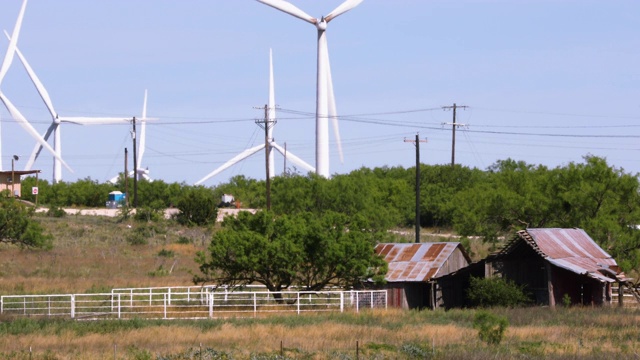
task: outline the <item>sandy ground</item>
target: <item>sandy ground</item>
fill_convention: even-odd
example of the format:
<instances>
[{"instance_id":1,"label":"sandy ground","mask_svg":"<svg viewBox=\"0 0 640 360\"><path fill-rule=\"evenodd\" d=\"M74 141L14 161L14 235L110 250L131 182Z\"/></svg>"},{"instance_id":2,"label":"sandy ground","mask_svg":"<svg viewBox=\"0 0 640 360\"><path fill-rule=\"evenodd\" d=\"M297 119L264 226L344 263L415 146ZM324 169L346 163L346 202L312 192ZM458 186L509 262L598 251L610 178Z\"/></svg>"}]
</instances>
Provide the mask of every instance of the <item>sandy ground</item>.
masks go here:
<instances>
[{"instance_id":1,"label":"sandy ground","mask_svg":"<svg viewBox=\"0 0 640 360\"><path fill-rule=\"evenodd\" d=\"M103 216L112 217L118 216L120 209L97 208L81 209L65 208L64 211L69 215ZM221 222L225 217L230 215L235 216L241 211L247 211L255 213L256 209L234 209L222 208L218 210L217 222ZM165 209L164 218L169 219L180 211L174 208ZM47 212L48 208L41 207L35 210L37 212ZM135 209L132 209L132 213L135 213Z\"/></svg>"}]
</instances>

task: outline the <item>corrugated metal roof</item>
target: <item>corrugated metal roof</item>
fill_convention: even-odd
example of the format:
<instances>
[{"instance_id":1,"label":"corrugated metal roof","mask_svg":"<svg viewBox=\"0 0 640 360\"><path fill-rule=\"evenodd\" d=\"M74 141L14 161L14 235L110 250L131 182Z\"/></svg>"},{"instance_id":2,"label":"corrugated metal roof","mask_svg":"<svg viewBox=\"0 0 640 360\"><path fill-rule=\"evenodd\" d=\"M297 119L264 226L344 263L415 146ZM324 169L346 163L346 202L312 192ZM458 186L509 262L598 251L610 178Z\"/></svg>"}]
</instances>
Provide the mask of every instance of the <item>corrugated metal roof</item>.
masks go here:
<instances>
[{"instance_id":1,"label":"corrugated metal roof","mask_svg":"<svg viewBox=\"0 0 640 360\"><path fill-rule=\"evenodd\" d=\"M613 258L606 252L582 229L566 229L556 228L542 229L529 229L518 232L519 237L527 242L550 262L555 265L578 274L586 275L601 281L612 282L616 281L610 276L606 274L611 271L616 274L620 274L617 264Z\"/></svg>"},{"instance_id":2,"label":"corrugated metal roof","mask_svg":"<svg viewBox=\"0 0 640 360\"><path fill-rule=\"evenodd\" d=\"M381 243L377 245L375 249L376 253L382 255L389 266L389 269L385 279L390 282L419 282L428 281L437 274L446 261L460 244L457 242L442 242L438 243Z\"/></svg>"}]
</instances>

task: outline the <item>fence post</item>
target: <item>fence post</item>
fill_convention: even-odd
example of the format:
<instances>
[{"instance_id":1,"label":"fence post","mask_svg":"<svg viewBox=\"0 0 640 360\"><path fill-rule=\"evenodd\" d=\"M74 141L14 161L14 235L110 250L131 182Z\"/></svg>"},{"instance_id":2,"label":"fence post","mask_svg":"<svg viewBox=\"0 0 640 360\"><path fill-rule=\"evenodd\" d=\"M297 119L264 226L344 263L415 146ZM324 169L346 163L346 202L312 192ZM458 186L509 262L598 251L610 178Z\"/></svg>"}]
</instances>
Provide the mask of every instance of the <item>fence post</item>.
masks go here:
<instances>
[{"instance_id":1,"label":"fence post","mask_svg":"<svg viewBox=\"0 0 640 360\"><path fill-rule=\"evenodd\" d=\"M71 319L74 319L75 317L75 295L71 295L70 307L70 313Z\"/></svg>"},{"instance_id":2,"label":"fence post","mask_svg":"<svg viewBox=\"0 0 640 360\"><path fill-rule=\"evenodd\" d=\"M209 318L213 318L213 309L214 297L214 293L212 292L210 292L208 298L209 296Z\"/></svg>"},{"instance_id":3,"label":"fence post","mask_svg":"<svg viewBox=\"0 0 640 360\"><path fill-rule=\"evenodd\" d=\"M359 292L355 291L354 293L355 295L356 311L356 313L359 313Z\"/></svg>"},{"instance_id":4,"label":"fence post","mask_svg":"<svg viewBox=\"0 0 640 360\"><path fill-rule=\"evenodd\" d=\"M300 292L297 292L297 313L299 316L300 312Z\"/></svg>"},{"instance_id":5,"label":"fence post","mask_svg":"<svg viewBox=\"0 0 640 360\"><path fill-rule=\"evenodd\" d=\"M167 319L167 300L168 294L164 294L163 299L163 306L164 310L163 317L165 319Z\"/></svg>"},{"instance_id":6,"label":"fence post","mask_svg":"<svg viewBox=\"0 0 640 360\"><path fill-rule=\"evenodd\" d=\"M171 288L168 288L168 304L171 305Z\"/></svg>"},{"instance_id":7,"label":"fence post","mask_svg":"<svg viewBox=\"0 0 640 360\"><path fill-rule=\"evenodd\" d=\"M1 296L0 299L0 314L3 314L4 308L4 296Z\"/></svg>"},{"instance_id":8,"label":"fence post","mask_svg":"<svg viewBox=\"0 0 640 360\"><path fill-rule=\"evenodd\" d=\"M372 310L374 307L374 292L372 291L370 291L370 306Z\"/></svg>"},{"instance_id":9,"label":"fence post","mask_svg":"<svg viewBox=\"0 0 640 360\"><path fill-rule=\"evenodd\" d=\"M254 317L258 316L257 315L257 297L255 291L253 294L254 311Z\"/></svg>"},{"instance_id":10,"label":"fence post","mask_svg":"<svg viewBox=\"0 0 640 360\"><path fill-rule=\"evenodd\" d=\"M47 315L50 316L51 316L51 298L49 295L47 298Z\"/></svg>"},{"instance_id":11,"label":"fence post","mask_svg":"<svg viewBox=\"0 0 640 360\"><path fill-rule=\"evenodd\" d=\"M121 294L117 294L118 296L117 308L118 318L119 320L121 317Z\"/></svg>"},{"instance_id":12,"label":"fence post","mask_svg":"<svg viewBox=\"0 0 640 360\"><path fill-rule=\"evenodd\" d=\"M344 312L344 291L340 291L340 311L341 313Z\"/></svg>"}]
</instances>

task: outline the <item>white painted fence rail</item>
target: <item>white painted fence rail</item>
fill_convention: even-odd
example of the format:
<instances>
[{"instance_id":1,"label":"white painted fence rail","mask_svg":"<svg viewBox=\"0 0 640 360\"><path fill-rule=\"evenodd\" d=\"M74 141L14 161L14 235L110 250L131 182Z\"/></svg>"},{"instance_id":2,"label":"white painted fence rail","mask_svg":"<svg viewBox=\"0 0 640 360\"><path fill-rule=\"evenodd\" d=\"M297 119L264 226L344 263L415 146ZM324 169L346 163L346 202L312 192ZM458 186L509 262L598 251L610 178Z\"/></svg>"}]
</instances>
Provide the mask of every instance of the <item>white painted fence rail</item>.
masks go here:
<instances>
[{"instance_id":1,"label":"white painted fence rail","mask_svg":"<svg viewBox=\"0 0 640 360\"><path fill-rule=\"evenodd\" d=\"M56 317L76 319L188 319L246 317L258 317L275 313L296 313L334 311L359 311L364 309L381 308L385 309L387 305L387 294L385 290L365 291L329 291L307 292L229 292L181 290L177 288L164 288L165 291L134 291L93 294L20 295L0 296L0 314L7 316L30 317Z\"/></svg>"}]
</instances>

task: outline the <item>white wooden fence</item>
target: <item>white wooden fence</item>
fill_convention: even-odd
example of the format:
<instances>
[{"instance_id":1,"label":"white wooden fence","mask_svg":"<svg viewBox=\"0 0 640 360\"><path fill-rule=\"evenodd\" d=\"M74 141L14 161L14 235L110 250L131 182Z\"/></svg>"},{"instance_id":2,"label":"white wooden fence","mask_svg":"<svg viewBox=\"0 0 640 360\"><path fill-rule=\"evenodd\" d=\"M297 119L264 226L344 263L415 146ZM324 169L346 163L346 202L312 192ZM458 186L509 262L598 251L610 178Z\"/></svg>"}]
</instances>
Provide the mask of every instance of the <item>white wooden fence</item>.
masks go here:
<instances>
[{"instance_id":1,"label":"white wooden fence","mask_svg":"<svg viewBox=\"0 0 640 360\"><path fill-rule=\"evenodd\" d=\"M56 317L76 319L189 319L243 317L258 317L276 313L288 313L301 314L306 312L347 311L359 312L364 309L387 308L387 294L385 290L367 291L332 291L300 292L214 291L198 287L198 291L191 288L172 288L116 289L110 293L92 294L13 295L0 296L0 314L4 316L49 317Z\"/></svg>"}]
</instances>

